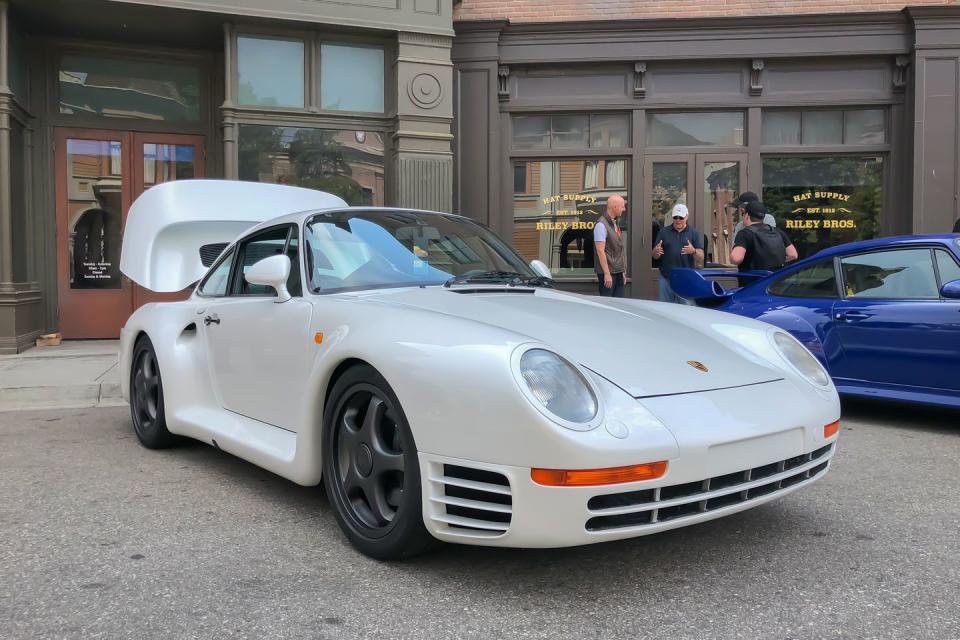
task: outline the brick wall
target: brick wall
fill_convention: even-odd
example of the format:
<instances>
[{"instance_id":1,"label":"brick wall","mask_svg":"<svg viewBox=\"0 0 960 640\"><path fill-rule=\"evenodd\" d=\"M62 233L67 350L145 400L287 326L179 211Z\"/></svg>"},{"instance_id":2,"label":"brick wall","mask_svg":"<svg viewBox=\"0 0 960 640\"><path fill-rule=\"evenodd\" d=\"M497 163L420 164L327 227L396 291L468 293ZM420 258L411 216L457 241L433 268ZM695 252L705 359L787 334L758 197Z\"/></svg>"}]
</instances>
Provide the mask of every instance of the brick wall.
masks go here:
<instances>
[{"instance_id":1,"label":"brick wall","mask_svg":"<svg viewBox=\"0 0 960 640\"><path fill-rule=\"evenodd\" d=\"M958 4L958 0L914 0L907 2L900 0L463 0L454 5L454 20L508 19L512 22L551 22L587 20L636 19L721 16L741 16L843 12L898 11L907 6Z\"/></svg>"}]
</instances>

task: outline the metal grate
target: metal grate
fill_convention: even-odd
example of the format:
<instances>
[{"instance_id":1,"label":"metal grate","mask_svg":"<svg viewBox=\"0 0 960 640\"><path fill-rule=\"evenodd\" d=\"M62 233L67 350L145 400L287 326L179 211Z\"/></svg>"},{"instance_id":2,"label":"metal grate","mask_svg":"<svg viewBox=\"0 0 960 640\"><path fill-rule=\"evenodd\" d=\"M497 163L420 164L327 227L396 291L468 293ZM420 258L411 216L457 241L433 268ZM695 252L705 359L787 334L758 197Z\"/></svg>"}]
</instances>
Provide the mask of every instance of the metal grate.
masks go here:
<instances>
[{"instance_id":1,"label":"metal grate","mask_svg":"<svg viewBox=\"0 0 960 640\"><path fill-rule=\"evenodd\" d=\"M809 453L758 467L694 482L631 492L596 496L590 499L587 506L593 516L586 523L587 531L601 531L629 527L640 527L691 516L758 498L815 478L826 471L833 443Z\"/></svg>"},{"instance_id":2,"label":"metal grate","mask_svg":"<svg viewBox=\"0 0 960 640\"><path fill-rule=\"evenodd\" d=\"M444 464L442 476L429 478L435 489L429 500L443 506L443 512L430 517L433 521L445 524L453 532L461 532L488 537L500 536L508 530L512 516L512 495L508 479L502 473L454 465Z\"/></svg>"},{"instance_id":3,"label":"metal grate","mask_svg":"<svg viewBox=\"0 0 960 640\"><path fill-rule=\"evenodd\" d=\"M227 246L229 243L215 243L211 244L202 245L199 249L200 256L202 265L205 267L210 267L216 260Z\"/></svg>"}]
</instances>

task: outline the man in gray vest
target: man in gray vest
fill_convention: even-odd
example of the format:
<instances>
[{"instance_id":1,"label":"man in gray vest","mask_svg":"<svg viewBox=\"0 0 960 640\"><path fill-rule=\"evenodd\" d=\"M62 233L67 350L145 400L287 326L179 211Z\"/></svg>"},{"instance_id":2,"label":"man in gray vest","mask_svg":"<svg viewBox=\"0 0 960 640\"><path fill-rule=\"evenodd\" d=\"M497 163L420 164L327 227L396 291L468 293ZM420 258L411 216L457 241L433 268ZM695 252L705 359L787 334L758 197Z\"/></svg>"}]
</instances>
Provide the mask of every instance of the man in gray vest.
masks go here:
<instances>
[{"instance_id":1,"label":"man in gray vest","mask_svg":"<svg viewBox=\"0 0 960 640\"><path fill-rule=\"evenodd\" d=\"M625 213L625 201L620 195L612 195L607 200L605 213L599 218L594 227L593 232L596 251L595 270L598 281L599 295L611 297L624 297L624 286L627 282L626 275L627 262L624 239L617 220Z\"/></svg>"}]
</instances>

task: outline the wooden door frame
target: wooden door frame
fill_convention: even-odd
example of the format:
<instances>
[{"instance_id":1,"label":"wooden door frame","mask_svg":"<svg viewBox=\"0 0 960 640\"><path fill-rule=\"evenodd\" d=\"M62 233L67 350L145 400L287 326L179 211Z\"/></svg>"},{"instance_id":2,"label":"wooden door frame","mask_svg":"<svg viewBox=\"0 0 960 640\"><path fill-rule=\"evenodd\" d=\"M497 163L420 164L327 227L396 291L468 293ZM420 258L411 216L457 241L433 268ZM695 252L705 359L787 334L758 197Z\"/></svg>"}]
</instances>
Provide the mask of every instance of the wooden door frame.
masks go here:
<instances>
[{"instance_id":1,"label":"wooden door frame","mask_svg":"<svg viewBox=\"0 0 960 640\"><path fill-rule=\"evenodd\" d=\"M54 131L55 193L56 235L58 306L58 324L65 337L110 337L87 335L90 331L79 328L75 330L68 324L64 326L65 311L74 305L72 298L81 293L91 302L90 296L98 296L105 300L113 300L113 304L124 305L117 298L126 299L126 308L132 305L132 295L129 281L121 274L120 279L121 285L120 289L95 290L74 290L70 288L69 277L69 184L67 147L69 140L119 141L121 145L121 171L120 176L121 192L120 231L122 237L127 211L132 201L132 188L130 172L132 138L130 132L94 129L62 128L57 127Z\"/></svg>"}]
</instances>

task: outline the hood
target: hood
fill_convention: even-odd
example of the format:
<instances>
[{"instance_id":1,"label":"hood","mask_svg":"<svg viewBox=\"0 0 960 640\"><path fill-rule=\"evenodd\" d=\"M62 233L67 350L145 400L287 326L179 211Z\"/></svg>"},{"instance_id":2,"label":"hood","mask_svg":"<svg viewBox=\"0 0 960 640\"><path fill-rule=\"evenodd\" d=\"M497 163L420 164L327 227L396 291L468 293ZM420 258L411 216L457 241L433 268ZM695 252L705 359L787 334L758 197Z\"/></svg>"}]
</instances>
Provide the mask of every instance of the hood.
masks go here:
<instances>
[{"instance_id":1,"label":"hood","mask_svg":"<svg viewBox=\"0 0 960 640\"><path fill-rule=\"evenodd\" d=\"M732 318L729 314L664 303L633 301L616 301L536 288L535 293L505 292L436 287L378 292L379 302L408 306L493 325L544 343L619 386L636 398L705 391L768 382L783 378L783 372L747 357L733 344L710 330L710 321L729 324ZM708 369L704 373L687 362L700 362Z\"/></svg>"}]
</instances>

